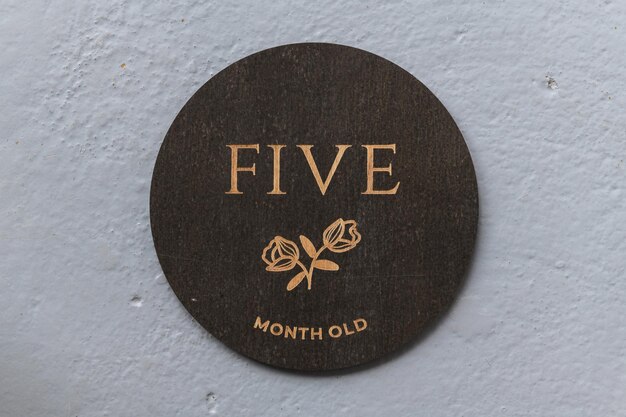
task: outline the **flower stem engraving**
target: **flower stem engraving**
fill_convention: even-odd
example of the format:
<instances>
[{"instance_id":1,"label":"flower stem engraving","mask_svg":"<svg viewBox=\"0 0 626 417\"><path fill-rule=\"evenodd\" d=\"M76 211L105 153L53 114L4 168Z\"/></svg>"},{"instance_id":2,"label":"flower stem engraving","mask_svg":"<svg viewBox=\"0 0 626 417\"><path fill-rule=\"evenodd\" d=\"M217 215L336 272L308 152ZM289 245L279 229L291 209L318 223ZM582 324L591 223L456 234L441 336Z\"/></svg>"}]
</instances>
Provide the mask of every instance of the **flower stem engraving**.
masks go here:
<instances>
[{"instance_id":1,"label":"flower stem engraving","mask_svg":"<svg viewBox=\"0 0 626 417\"><path fill-rule=\"evenodd\" d=\"M342 253L353 249L361 241L361 236L357 229L357 223L353 220L344 220L340 218L327 227L323 233L322 239L323 243L318 250L310 239L303 235L300 236L300 242L304 250L311 259L308 269L300 260L300 251L296 243L280 236L275 236L263 251L262 260L267 264L266 270L270 272L283 272L293 269L297 264L302 270L292 278L287 285L287 291L295 289L306 277L307 283L307 289L311 290L313 273L315 269L330 271L339 271L339 265L332 261L319 258L323 251L327 249L335 253Z\"/></svg>"},{"instance_id":2,"label":"flower stem engraving","mask_svg":"<svg viewBox=\"0 0 626 417\"><path fill-rule=\"evenodd\" d=\"M317 263L319 255L327 248L323 245L319 250L315 252L310 265L308 269L305 268L303 264L299 262L299 264L303 270L306 274L307 284L307 290L311 290L313 273ZM307 237L301 236L301 239ZM336 270L338 270L339 268L338 264ZM329 262L331 261L326 261Z\"/></svg>"}]
</instances>

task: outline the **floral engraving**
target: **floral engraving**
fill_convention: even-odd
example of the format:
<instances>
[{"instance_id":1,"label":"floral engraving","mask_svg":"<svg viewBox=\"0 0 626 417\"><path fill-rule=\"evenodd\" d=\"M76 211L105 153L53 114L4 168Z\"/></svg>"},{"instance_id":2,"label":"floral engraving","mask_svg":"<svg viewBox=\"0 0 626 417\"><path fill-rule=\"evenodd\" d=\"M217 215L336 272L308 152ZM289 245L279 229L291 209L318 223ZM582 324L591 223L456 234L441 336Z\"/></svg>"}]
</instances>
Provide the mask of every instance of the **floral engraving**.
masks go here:
<instances>
[{"instance_id":1,"label":"floral engraving","mask_svg":"<svg viewBox=\"0 0 626 417\"><path fill-rule=\"evenodd\" d=\"M266 264L266 270L270 272L283 272L291 270L298 266L302 270L292 278L287 285L287 291L294 290L305 278L307 282L307 289L311 290L313 273L315 269L330 271L339 271L339 265L332 261L318 258L325 249L335 253L343 253L355 248L362 238L357 229L357 223L353 220L344 220L340 218L325 229L322 236L322 245L318 250L310 239L303 235L300 236L300 242L305 252L312 260L307 268L300 260L300 251L297 244L281 236L275 236L264 249L261 258Z\"/></svg>"}]
</instances>

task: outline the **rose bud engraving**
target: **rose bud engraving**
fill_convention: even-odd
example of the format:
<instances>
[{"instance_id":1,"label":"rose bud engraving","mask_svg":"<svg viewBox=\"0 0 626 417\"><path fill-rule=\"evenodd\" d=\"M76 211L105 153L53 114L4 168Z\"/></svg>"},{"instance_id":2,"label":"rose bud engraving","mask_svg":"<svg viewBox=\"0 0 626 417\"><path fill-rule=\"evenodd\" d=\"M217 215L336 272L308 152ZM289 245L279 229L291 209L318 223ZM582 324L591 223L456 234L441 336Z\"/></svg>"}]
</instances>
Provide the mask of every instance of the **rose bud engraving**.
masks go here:
<instances>
[{"instance_id":1,"label":"rose bud engraving","mask_svg":"<svg viewBox=\"0 0 626 417\"><path fill-rule=\"evenodd\" d=\"M361 236L357 230L357 223L353 220L344 221L340 218L327 227L322 236L323 245L317 249L311 240L302 234L299 238L305 253L312 259L308 268L299 260L300 254L297 244L280 236L276 236L263 251L262 259L267 265L266 270L270 272L281 272L293 269L297 265L302 270L292 278L287 285L287 291L293 291L303 280L307 280L307 289L311 290L313 273L315 269L327 271L337 271L341 268L337 263L326 259L318 259L322 252L327 249L336 253L346 252L354 248L361 241Z\"/></svg>"},{"instance_id":2,"label":"rose bud engraving","mask_svg":"<svg viewBox=\"0 0 626 417\"><path fill-rule=\"evenodd\" d=\"M299 251L298 247L295 243L280 236L276 236L263 251L262 258L267 265L266 270L272 272L279 272L292 270L299 260Z\"/></svg>"},{"instance_id":3,"label":"rose bud engraving","mask_svg":"<svg viewBox=\"0 0 626 417\"><path fill-rule=\"evenodd\" d=\"M354 248L361 241L361 236L357 230L357 223L353 220L349 220L345 221L340 218L328 227L323 234L323 238L324 246L333 252L338 253L346 252Z\"/></svg>"}]
</instances>

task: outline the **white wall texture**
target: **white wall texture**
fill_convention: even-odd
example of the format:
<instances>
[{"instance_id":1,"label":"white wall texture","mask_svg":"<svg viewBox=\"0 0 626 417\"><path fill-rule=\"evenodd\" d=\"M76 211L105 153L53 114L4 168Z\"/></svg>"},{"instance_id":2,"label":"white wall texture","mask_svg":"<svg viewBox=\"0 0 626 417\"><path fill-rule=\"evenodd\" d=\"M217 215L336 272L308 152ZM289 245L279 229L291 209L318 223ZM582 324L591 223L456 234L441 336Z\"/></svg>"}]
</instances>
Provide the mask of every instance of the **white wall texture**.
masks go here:
<instances>
[{"instance_id":1,"label":"white wall texture","mask_svg":"<svg viewBox=\"0 0 626 417\"><path fill-rule=\"evenodd\" d=\"M626 2L617 0L503 1L203 1L176 2L155 0L47 1L1 0L0 15L0 417L77 416L488 416L626 416ZM332 42L358 47L388 58L416 76L438 96L456 120L473 155L480 190L481 218L475 259L464 288L452 310L426 338L385 361L349 372L315 375L284 372L261 365L229 350L194 322L175 297L160 270L150 236L148 199L152 168L165 131L187 99L216 72L248 54L276 45L306 41Z\"/></svg>"}]
</instances>

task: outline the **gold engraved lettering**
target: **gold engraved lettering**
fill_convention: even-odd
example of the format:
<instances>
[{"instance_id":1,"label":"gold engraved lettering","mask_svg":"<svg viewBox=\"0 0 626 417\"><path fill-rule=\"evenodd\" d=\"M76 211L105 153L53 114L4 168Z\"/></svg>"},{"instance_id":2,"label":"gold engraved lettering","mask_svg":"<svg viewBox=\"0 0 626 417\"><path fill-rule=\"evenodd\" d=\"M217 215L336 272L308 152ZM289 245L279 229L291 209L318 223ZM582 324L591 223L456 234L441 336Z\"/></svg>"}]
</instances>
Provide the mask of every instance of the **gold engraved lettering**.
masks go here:
<instances>
[{"instance_id":1,"label":"gold engraved lettering","mask_svg":"<svg viewBox=\"0 0 626 417\"><path fill-rule=\"evenodd\" d=\"M273 187L272 191L266 194L273 195L282 195L287 194L280 190L280 154L282 148L286 147L286 145L266 145L273 149Z\"/></svg>"},{"instance_id":2,"label":"gold engraved lettering","mask_svg":"<svg viewBox=\"0 0 626 417\"><path fill-rule=\"evenodd\" d=\"M258 329L264 333L268 333L274 336L298 341L299 340L323 340L326 333L332 340L341 337L354 335L367 329L368 325L364 318L358 318L349 323L344 323L332 325L328 328L318 327L299 326L289 325L277 322L271 322L268 320L263 321L260 316L257 316L252 329Z\"/></svg>"},{"instance_id":3,"label":"gold engraved lettering","mask_svg":"<svg viewBox=\"0 0 626 417\"><path fill-rule=\"evenodd\" d=\"M385 190L378 190L374 189L374 173L379 172L383 172L388 173L391 177L392 171L392 167L391 163L385 168L374 166L374 151L377 149L385 149L392 150L395 155L396 151L396 144L389 144L387 145L363 145L361 146L367 149L367 164L366 168L367 176L367 190L361 194L391 195L397 193L400 182L397 182L395 186L391 189Z\"/></svg>"},{"instance_id":4,"label":"gold engraved lettering","mask_svg":"<svg viewBox=\"0 0 626 417\"><path fill-rule=\"evenodd\" d=\"M333 338L337 338L341 336L342 335L342 331L341 327L337 325L332 325L328 330L329 335Z\"/></svg>"},{"instance_id":5,"label":"gold engraved lettering","mask_svg":"<svg viewBox=\"0 0 626 417\"><path fill-rule=\"evenodd\" d=\"M270 331L273 335L277 336L282 334L283 330L283 328L282 324L278 323L273 323L270 327Z\"/></svg>"},{"instance_id":6,"label":"gold engraved lettering","mask_svg":"<svg viewBox=\"0 0 626 417\"><path fill-rule=\"evenodd\" d=\"M325 195L326 191L345 152L352 145L336 145L338 151L334 161L326 178L323 182L322 180L317 165L312 155L311 151L312 145L297 145L297 147L301 149L305 156L314 177L322 195Z\"/></svg>"},{"instance_id":7,"label":"gold engraved lettering","mask_svg":"<svg viewBox=\"0 0 626 417\"><path fill-rule=\"evenodd\" d=\"M265 322L261 322L261 318L258 316L257 315L253 328L258 328L262 330L264 332L266 332L268 328L270 322L267 319Z\"/></svg>"},{"instance_id":8,"label":"gold engraved lettering","mask_svg":"<svg viewBox=\"0 0 626 417\"><path fill-rule=\"evenodd\" d=\"M256 150L257 155L259 152L259 144L249 144L247 145L227 145L231 150L231 186L230 190L225 193L228 194L243 194L243 192L240 192L238 188L238 172L251 172L253 176L256 175L256 164L254 164L250 167L238 167L238 153L239 149L252 149Z\"/></svg>"}]
</instances>

